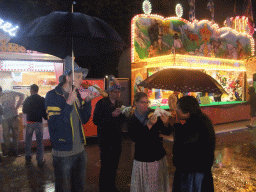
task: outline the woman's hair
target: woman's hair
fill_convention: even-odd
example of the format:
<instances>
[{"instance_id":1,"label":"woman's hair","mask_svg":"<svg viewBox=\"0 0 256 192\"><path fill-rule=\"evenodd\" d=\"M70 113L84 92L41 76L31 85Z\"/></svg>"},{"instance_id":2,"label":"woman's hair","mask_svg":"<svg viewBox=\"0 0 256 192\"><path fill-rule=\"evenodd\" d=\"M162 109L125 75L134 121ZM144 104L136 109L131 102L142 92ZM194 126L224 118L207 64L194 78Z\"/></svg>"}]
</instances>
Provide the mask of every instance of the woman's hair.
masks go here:
<instances>
[{"instance_id":1,"label":"woman's hair","mask_svg":"<svg viewBox=\"0 0 256 192\"><path fill-rule=\"evenodd\" d=\"M139 102L141 98L148 97L148 95L144 92L137 92L134 97L134 102Z\"/></svg>"},{"instance_id":2,"label":"woman's hair","mask_svg":"<svg viewBox=\"0 0 256 192\"><path fill-rule=\"evenodd\" d=\"M202 112L197 99L195 97L191 96L183 96L185 97L181 97L178 101L177 104L180 109L181 109L183 113L189 113L190 115L194 114L198 114L202 113Z\"/></svg>"}]
</instances>

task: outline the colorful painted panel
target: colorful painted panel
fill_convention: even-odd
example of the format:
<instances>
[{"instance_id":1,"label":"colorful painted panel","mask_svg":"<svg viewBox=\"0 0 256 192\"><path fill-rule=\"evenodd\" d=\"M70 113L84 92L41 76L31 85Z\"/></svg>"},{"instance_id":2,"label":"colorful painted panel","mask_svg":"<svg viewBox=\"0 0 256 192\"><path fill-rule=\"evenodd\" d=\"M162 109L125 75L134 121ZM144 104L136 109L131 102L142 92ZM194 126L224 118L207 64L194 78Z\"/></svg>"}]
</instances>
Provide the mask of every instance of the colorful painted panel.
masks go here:
<instances>
[{"instance_id":1,"label":"colorful painted panel","mask_svg":"<svg viewBox=\"0 0 256 192\"><path fill-rule=\"evenodd\" d=\"M219 58L240 60L252 55L252 48L254 45L254 41L251 35L243 33L239 33L235 30L227 27L223 28L219 28L217 24L212 24L211 22L204 20L200 22L196 21L192 23L184 19L175 17L169 18L165 18L154 15L136 15L132 21L132 59L136 61L140 59L145 59L174 53L189 55L201 56Z\"/></svg>"}]
</instances>

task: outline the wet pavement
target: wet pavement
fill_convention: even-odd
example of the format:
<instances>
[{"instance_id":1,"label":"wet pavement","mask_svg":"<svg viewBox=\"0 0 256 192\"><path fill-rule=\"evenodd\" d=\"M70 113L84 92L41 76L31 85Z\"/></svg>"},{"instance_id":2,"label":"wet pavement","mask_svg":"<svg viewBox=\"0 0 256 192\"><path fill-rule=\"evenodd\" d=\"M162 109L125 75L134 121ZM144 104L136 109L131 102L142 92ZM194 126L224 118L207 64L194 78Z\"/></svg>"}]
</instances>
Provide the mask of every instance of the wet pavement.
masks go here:
<instances>
[{"instance_id":1,"label":"wet pavement","mask_svg":"<svg viewBox=\"0 0 256 192\"><path fill-rule=\"evenodd\" d=\"M233 127L239 127L238 124L234 125L228 130L222 131L225 129L219 128L216 132L216 137L217 139L215 155L216 159L213 168L213 173L215 189L216 192L252 191L256 191L256 148L254 147L256 142L256 129L252 130L243 128L239 129L240 128L233 129ZM29 167L25 165L24 151L21 150L22 156L17 158L11 157L5 157L2 164L0 166L0 192L50 192L54 191L54 175L53 171L51 150L48 146L45 150L45 156L46 162L43 168L37 167L34 149L32 163ZM128 192L130 188L130 184L133 156L133 144L129 139L125 138L123 142L123 148L117 175L116 186L122 192ZM87 192L97 192L100 167L99 147L93 141L88 139L88 144L86 148L88 154L87 181ZM172 147L173 143L171 139L165 139L164 144L167 154L167 158L169 163L170 185L173 181L173 174L175 170L172 164Z\"/></svg>"}]
</instances>

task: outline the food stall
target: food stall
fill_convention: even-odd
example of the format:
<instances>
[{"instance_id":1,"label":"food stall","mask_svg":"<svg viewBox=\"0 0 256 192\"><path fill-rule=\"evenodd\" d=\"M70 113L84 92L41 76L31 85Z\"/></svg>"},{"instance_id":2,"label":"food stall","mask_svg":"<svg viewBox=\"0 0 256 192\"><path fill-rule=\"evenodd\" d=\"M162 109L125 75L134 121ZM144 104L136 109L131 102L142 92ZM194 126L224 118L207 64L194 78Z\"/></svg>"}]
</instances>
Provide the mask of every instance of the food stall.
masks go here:
<instances>
[{"instance_id":1,"label":"food stall","mask_svg":"<svg viewBox=\"0 0 256 192\"><path fill-rule=\"evenodd\" d=\"M200 21L196 20L192 22L185 20L181 16L164 18L164 17L148 13L136 15L132 20L131 25L131 99L137 91L143 91L147 92L151 101L151 108L158 106L168 110L168 96L174 92L170 90L153 89L149 90L137 85L156 72L168 68L182 68L200 70L211 76L221 84L228 94L217 96L212 93L194 93L190 92L184 93L180 93L179 96L186 95L192 95L198 98L203 111L211 118L214 124L243 120L249 119L249 105L245 102L248 97L246 94L248 84L247 77L247 70L245 60L248 57L254 55L254 40L248 25L248 18L244 17L231 18L235 24L231 25L230 22L225 21L225 26L221 28L215 23L205 20Z\"/></svg>"},{"instance_id":2,"label":"food stall","mask_svg":"<svg viewBox=\"0 0 256 192\"><path fill-rule=\"evenodd\" d=\"M37 84L39 87L39 95L45 97L47 92L54 88L57 85L59 76L63 73L63 60L57 57L47 54L39 53L35 51L31 51L27 50L23 47L16 44L8 43L10 39L9 35L5 33L0 31L0 85L3 90L11 90L21 92L25 94L25 98L30 96L30 84ZM22 106L18 109L18 113L20 118L20 138L21 144L24 144L25 136L26 115L22 113ZM44 132L43 140L45 145L49 145L49 134L48 130L47 121L43 120ZM0 141L3 142L2 133L2 125L0 125ZM35 140L35 135L32 139Z\"/></svg>"}]
</instances>

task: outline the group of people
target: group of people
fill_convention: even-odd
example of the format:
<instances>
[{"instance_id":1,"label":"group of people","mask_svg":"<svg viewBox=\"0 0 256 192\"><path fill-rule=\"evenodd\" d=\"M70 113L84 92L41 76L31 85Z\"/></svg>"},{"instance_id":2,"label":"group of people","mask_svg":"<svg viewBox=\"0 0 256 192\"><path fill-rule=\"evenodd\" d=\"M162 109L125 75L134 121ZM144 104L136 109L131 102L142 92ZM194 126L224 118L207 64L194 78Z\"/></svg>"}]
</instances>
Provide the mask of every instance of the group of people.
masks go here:
<instances>
[{"instance_id":1,"label":"group of people","mask_svg":"<svg viewBox=\"0 0 256 192\"><path fill-rule=\"evenodd\" d=\"M4 141L3 146L3 150L0 144L0 152L1 150L0 161L2 162L4 156L16 157L20 156L18 148L19 139L20 131L20 116L18 115L18 111L19 107L23 104L22 108L22 112L27 115L27 121L25 141L25 148L26 156L25 154L26 163L31 162L31 149L33 132L35 131L36 135L37 145L37 158L38 166L40 167L43 165L44 161L43 155L44 151L43 138L43 133L42 118L47 119L46 112L44 104L44 98L38 95L39 88L36 84L30 85L30 90L31 96L25 99L25 94L15 91L7 90L3 91L1 86L0 88L0 103L1 101L0 110L1 122L3 129L3 139ZM19 98L17 104L16 101L17 97ZM14 141L11 143L11 139Z\"/></svg>"},{"instance_id":2,"label":"group of people","mask_svg":"<svg viewBox=\"0 0 256 192\"><path fill-rule=\"evenodd\" d=\"M212 122L201 110L197 99L192 96L185 96L177 99L177 94L170 95L169 100L170 114L164 113L150 115L152 111L149 107L150 102L147 94L143 92L136 93L134 97L134 109L125 114L121 111L122 102L120 101L121 87L117 81L107 91L108 95L97 102L93 116L93 122L97 127L99 143L101 164L99 186L101 192L108 191L113 192L117 191L115 184L116 173L118 166L122 148L122 123L127 123L129 137L135 144L135 148L130 188L131 192L151 192L155 191L162 192L171 191L176 192L180 191L193 192L205 191L210 192L214 190L211 168L213 164L216 138ZM87 154L85 147L86 141L83 125L89 121L92 110L91 101L95 96L90 94L83 100L78 90L89 70L78 67L75 62L74 77L72 73L71 65L65 64L64 74L60 76L58 86L47 93L45 99L38 95L38 86L34 84L30 87L31 96L24 101L24 94L4 93L0 90L0 100L3 107L0 111L3 115L4 142L8 152L10 148L10 130L12 131L15 145L12 155L18 156L18 117L17 110L23 102L23 113L27 114L25 157L26 163L31 163L31 143L33 131L36 131L37 147L37 162L40 167L44 162L43 152L44 148L42 143L43 137L42 118L48 121L48 125L52 150L56 192L69 191L86 191L86 167L88 163ZM163 135L170 135L174 135L173 154L172 163L176 168L172 187L170 186L168 168L168 162L163 144ZM21 97L15 106L15 96ZM4 101L9 98L8 102Z\"/></svg>"}]
</instances>

